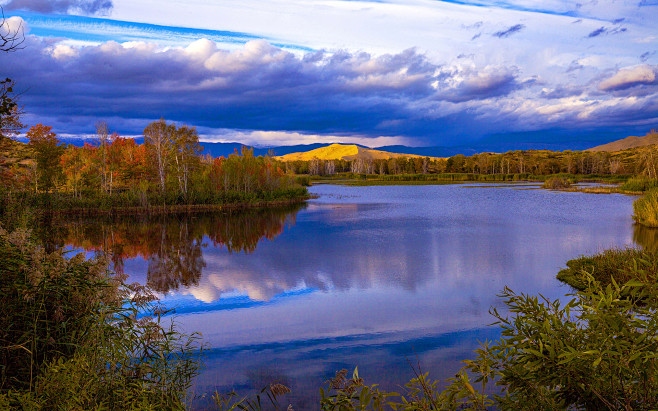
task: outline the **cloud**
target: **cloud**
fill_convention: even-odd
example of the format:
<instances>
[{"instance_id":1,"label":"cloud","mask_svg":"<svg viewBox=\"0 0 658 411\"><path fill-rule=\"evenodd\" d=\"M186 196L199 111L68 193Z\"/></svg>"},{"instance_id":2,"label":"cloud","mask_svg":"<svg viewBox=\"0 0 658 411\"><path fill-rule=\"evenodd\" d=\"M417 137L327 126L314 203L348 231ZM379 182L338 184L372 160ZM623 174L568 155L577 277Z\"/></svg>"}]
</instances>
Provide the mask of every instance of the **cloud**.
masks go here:
<instances>
[{"instance_id":1,"label":"cloud","mask_svg":"<svg viewBox=\"0 0 658 411\"><path fill-rule=\"evenodd\" d=\"M3 69L15 80L27 113L25 123L43 122L54 126L57 133L82 134L93 132L93 124L100 119L106 119L115 131L130 135L140 134L147 123L163 116L169 120L197 126L202 134L209 136L233 135L242 136L255 144L260 139L274 145L277 139L299 142L309 138L319 142L325 136L346 141L356 136L364 145L367 138L381 141L444 145L455 144L465 136L472 140L492 132L531 130L547 126L577 127L584 121L596 123L598 112L592 106L607 104L607 116L618 107L631 118L654 116L644 103L636 114L630 115L633 100L620 100L616 94L600 92L620 90L651 81L645 65L623 71L601 82L599 90L592 90L590 76L583 84L561 87L542 77L515 66L477 64L474 59L457 59L453 62L436 63L415 49L380 55L342 50L296 54L258 39L234 50L220 49L214 41L203 39L184 47L165 47L143 42L107 42L96 45L77 46L65 41L27 36L26 48L10 56L1 56ZM642 95L636 94L636 102L658 100L650 87ZM586 71L594 78L601 78L598 69L578 70L580 76Z\"/></svg>"},{"instance_id":2,"label":"cloud","mask_svg":"<svg viewBox=\"0 0 658 411\"><path fill-rule=\"evenodd\" d=\"M520 86L516 80L515 70L502 67L488 67L479 70L448 68L443 70L443 82L436 85L438 91L437 98L455 103L473 100L479 100L496 97L508 94Z\"/></svg>"},{"instance_id":3,"label":"cloud","mask_svg":"<svg viewBox=\"0 0 658 411\"><path fill-rule=\"evenodd\" d=\"M602 35L606 35L610 34L610 35L623 33L627 31L627 28L623 27L617 27L611 28L599 27L601 28L595 30L591 32L587 35L587 38L592 38L597 37Z\"/></svg>"},{"instance_id":4,"label":"cloud","mask_svg":"<svg viewBox=\"0 0 658 411\"><path fill-rule=\"evenodd\" d=\"M33 11L41 13L80 13L90 15L98 14L102 15L109 14L113 7L112 0L11 0L3 6L8 10L24 10Z\"/></svg>"},{"instance_id":5,"label":"cloud","mask_svg":"<svg viewBox=\"0 0 658 411\"><path fill-rule=\"evenodd\" d=\"M602 81L599 85L599 89L606 91L624 90L635 86L642 85L656 84L656 68L645 64L629 68L624 68L620 70L612 76Z\"/></svg>"},{"instance_id":6,"label":"cloud","mask_svg":"<svg viewBox=\"0 0 658 411\"><path fill-rule=\"evenodd\" d=\"M506 38L512 35L513 34L518 32L525 28L525 25L521 24L517 24L513 26L512 26L505 30L496 32L492 36L500 38Z\"/></svg>"}]
</instances>

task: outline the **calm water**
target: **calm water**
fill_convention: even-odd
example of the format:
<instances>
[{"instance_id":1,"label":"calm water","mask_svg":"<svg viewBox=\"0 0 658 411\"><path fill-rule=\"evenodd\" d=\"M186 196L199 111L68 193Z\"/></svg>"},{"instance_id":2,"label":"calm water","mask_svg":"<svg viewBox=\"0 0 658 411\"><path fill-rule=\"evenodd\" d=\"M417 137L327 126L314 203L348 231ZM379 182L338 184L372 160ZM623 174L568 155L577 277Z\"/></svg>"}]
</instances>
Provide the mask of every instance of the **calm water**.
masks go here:
<instances>
[{"instance_id":1,"label":"calm water","mask_svg":"<svg viewBox=\"0 0 658 411\"><path fill-rule=\"evenodd\" d=\"M292 387L291 401L297 410L316 408L319 385L338 370L357 366L367 383L377 383L394 390L414 375L407 361L417 362L436 379L450 378L481 340L498 338L497 328L487 327L492 321L488 308L502 305L496 295L505 285L518 292L539 293L555 299L570 291L554 278L568 259L610 248L639 244L653 246L658 238L653 230L637 231L631 220L633 197L546 191L531 185L504 186L474 185L349 187L319 184L310 190L320 196L303 207L233 215L202 215L113 221L81 220L55 225L54 232L69 247L91 250L103 247L112 251L115 268L129 273L134 280L152 284L162 295L166 305L177 308L177 321L188 331L200 331L209 347L205 373L197 380L196 391L249 392L276 380Z\"/></svg>"}]
</instances>

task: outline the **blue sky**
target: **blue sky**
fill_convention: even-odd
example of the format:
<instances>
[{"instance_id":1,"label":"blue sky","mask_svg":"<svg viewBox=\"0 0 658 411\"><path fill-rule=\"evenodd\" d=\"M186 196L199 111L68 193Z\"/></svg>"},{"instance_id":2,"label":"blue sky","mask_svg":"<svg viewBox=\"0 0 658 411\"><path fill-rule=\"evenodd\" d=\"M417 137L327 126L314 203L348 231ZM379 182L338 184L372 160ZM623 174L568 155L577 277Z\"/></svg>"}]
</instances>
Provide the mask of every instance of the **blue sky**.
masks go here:
<instances>
[{"instance_id":1,"label":"blue sky","mask_svg":"<svg viewBox=\"0 0 658 411\"><path fill-rule=\"evenodd\" d=\"M510 143L560 141L560 147L593 145L658 127L658 0L595 0L587 2L518 0L499 1L477 0L384 0L378 1L300 0L0 0L9 27L23 26L27 35L23 50L0 56L0 76L15 79L26 111L25 122L50 124L60 136L82 136L93 134L95 122L102 119L122 135L139 135L148 122L161 118L196 126L205 141L234 141L265 146L325 142L355 142L371 146L394 144L459 146L500 138Z\"/></svg>"}]
</instances>

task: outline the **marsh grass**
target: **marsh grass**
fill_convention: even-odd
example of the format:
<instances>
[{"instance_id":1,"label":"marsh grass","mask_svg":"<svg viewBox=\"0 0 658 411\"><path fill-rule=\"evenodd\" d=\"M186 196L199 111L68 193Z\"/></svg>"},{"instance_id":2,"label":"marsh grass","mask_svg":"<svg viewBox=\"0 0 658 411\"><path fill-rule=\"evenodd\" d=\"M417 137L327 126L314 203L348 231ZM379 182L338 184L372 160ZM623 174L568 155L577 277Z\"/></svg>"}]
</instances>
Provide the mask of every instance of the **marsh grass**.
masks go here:
<instances>
[{"instance_id":1,"label":"marsh grass","mask_svg":"<svg viewBox=\"0 0 658 411\"><path fill-rule=\"evenodd\" d=\"M590 276L600 283L605 286L614 282L621 284L631 281L643 281L649 283L656 283L658 279L658 253L632 248L625 249L612 249L590 256L583 256L570 260L566 263L567 267L559 271L557 279L568 284L577 289L583 290L587 287Z\"/></svg>"},{"instance_id":2,"label":"marsh grass","mask_svg":"<svg viewBox=\"0 0 658 411\"><path fill-rule=\"evenodd\" d=\"M636 176L630 178L619 187L620 190L628 192L644 192L658 187L658 179L652 179L642 176Z\"/></svg>"},{"instance_id":3,"label":"marsh grass","mask_svg":"<svg viewBox=\"0 0 658 411\"><path fill-rule=\"evenodd\" d=\"M638 223L648 227L658 227L658 189L651 189L644 194L644 196L634 201L633 206L634 213L632 218Z\"/></svg>"},{"instance_id":4,"label":"marsh grass","mask_svg":"<svg viewBox=\"0 0 658 411\"><path fill-rule=\"evenodd\" d=\"M80 254L70 257L59 251L48 253L31 239L28 230L19 230L9 233L0 228L0 294L3 298L0 314L0 409L184 409L190 386L200 367L201 346L198 335L187 336L178 332L173 322L162 317L166 312L159 306L150 290L138 284L125 284L125 277L112 274L104 258L86 259Z\"/></svg>"}]
</instances>

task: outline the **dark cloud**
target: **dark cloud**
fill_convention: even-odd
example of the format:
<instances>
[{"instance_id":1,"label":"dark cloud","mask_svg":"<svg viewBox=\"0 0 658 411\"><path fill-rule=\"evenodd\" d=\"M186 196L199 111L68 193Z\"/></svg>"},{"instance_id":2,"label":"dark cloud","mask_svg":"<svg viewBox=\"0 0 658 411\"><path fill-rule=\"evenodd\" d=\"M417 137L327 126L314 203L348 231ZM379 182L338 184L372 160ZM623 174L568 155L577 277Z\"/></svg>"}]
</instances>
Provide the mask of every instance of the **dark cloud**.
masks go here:
<instances>
[{"instance_id":1,"label":"dark cloud","mask_svg":"<svg viewBox=\"0 0 658 411\"><path fill-rule=\"evenodd\" d=\"M26 10L44 13L80 13L89 15L100 14L108 14L111 10L113 6L112 0L10 0L4 7L8 10Z\"/></svg>"},{"instance_id":2,"label":"dark cloud","mask_svg":"<svg viewBox=\"0 0 658 411\"><path fill-rule=\"evenodd\" d=\"M578 19L574 21L571 23L574 24L582 23L583 20L582 19Z\"/></svg>"},{"instance_id":3,"label":"dark cloud","mask_svg":"<svg viewBox=\"0 0 658 411\"><path fill-rule=\"evenodd\" d=\"M587 37L590 38L596 37L600 35L605 34L607 31L608 30L604 27L600 27L600 28L593 31L589 33Z\"/></svg>"},{"instance_id":4,"label":"dark cloud","mask_svg":"<svg viewBox=\"0 0 658 411\"><path fill-rule=\"evenodd\" d=\"M455 103L475 100L479 100L506 95L521 87L516 78L515 70L504 68L490 69L478 72L450 69L442 74L442 77L446 79L447 87L439 89L437 96L441 99ZM454 81L454 78L459 78L459 81Z\"/></svg>"},{"instance_id":5,"label":"dark cloud","mask_svg":"<svg viewBox=\"0 0 658 411\"><path fill-rule=\"evenodd\" d=\"M481 37L481 34L483 33L478 33L472 37L471 40L471 41L475 40L480 37Z\"/></svg>"},{"instance_id":6,"label":"dark cloud","mask_svg":"<svg viewBox=\"0 0 658 411\"><path fill-rule=\"evenodd\" d=\"M612 21L613 24L618 24L626 20L624 19L626 18L619 18Z\"/></svg>"},{"instance_id":7,"label":"dark cloud","mask_svg":"<svg viewBox=\"0 0 658 411\"><path fill-rule=\"evenodd\" d=\"M57 133L78 134L93 133L95 121L106 118L113 128L124 134L140 134L147 123L162 116L172 121L194 125L209 132L220 129L300 132L304 134L378 136L403 136L438 144L448 143L458 136L473 138L492 132L536 128L557 122L575 126L584 121L602 121L591 116L579 117L579 106L564 105L555 99L578 95L577 90L550 86L528 74L521 78L518 68L499 66L480 67L468 64L440 65L413 49L394 54L374 56L367 53L342 51L309 53L300 56L273 46L262 40L250 42L235 51L220 50L212 41L199 40L184 48L161 48L143 43L120 44L111 42L93 46L71 47L56 40L27 36L25 49L11 55L0 55L1 72L15 80L27 113L26 123L44 122L54 126ZM644 68L601 80L598 98L603 99L620 90L636 90L632 84L648 85L650 73Z\"/></svg>"},{"instance_id":8,"label":"dark cloud","mask_svg":"<svg viewBox=\"0 0 658 411\"><path fill-rule=\"evenodd\" d=\"M513 34L518 32L525 28L525 25L521 24L517 24L513 26L512 26L505 30L494 33L492 36L500 38L506 38L512 35Z\"/></svg>"},{"instance_id":9,"label":"dark cloud","mask_svg":"<svg viewBox=\"0 0 658 411\"><path fill-rule=\"evenodd\" d=\"M592 38L597 37L601 35L611 35L623 33L627 31L627 28L623 27L617 27L611 28L600 27L600 28L595 30L588 34L587 38Z\"/></svg>"},{"instance_id":10,"label":"dark cloud","mask_svg":"<svg viewBox=\"0 0 658 411\"><path fill-rule=\"evenodd\" d=\"M220 50L209 40L199 40L185 49L176 48L161 50L152 45L134 43L129 47L112 42L79 48L73 48L56 42L29 37L29 44L18 59L0 56L0 64L26 92L22 100L27 111L45 117L78 122L87 117L86 124L80 124L74 132L89 132L97 118L141 119L150 121L161 117L202 127L273 131L289 131L320 134L401 135L418 135L446 131L441 120L451 114L441 110L441 102L474 100L503 95L514 89L514 76L501 70L482 73L472 70L467 73L456 71L459 81L435 75L442 68L414 50L380 56L342 51L333 53L319 52L298 56L260 41L254 41L235 51ZM140 127L126 121L132 128L124 131L141 132Z\"/></svg>"},{"instance_id":11,"label":"dark cloud","mask_svg":"<svg viewBox=\"0 0 658 411\"><path fill-rule=\"evenodd\" d=\"M656 53L655 49L654 51L648 52L643 53L640 57L640 59L642 62L646 62L648 59L650 57L656 54Z\"/></svg>"}]
</instances>

